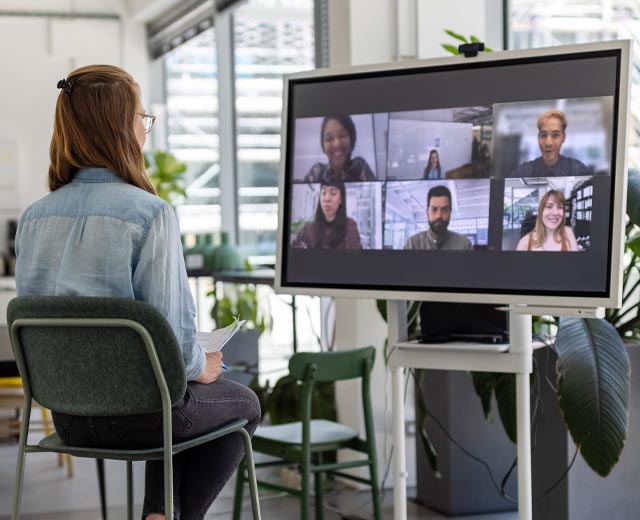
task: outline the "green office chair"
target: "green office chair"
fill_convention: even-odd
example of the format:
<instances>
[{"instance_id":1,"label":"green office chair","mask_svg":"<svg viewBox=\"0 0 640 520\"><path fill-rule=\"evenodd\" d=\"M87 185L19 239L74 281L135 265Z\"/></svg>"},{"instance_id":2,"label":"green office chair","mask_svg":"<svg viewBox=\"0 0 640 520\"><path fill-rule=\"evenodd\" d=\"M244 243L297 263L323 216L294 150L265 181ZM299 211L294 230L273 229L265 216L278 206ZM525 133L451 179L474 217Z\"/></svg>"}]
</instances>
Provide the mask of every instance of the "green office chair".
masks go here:
<instances>
[{"instance_id":1,"label":"green office chair","mask_svg":"<svg viewBox=\"0 0 640 520\"><path fill-rule=\"evenodd\" d=\"M277 461L256 464L256 468L272 466L296 464L301 468L301 490L258 480L258 487L293 494L301 497L301 520L307 520L310 500L311 475L314 476L316 520L321 520L323 516L323 474L334 475L371 485L375 520L382 520L377 467L375 437L370 396L370 376L375 357L375 350L372 346L359 349L335 352L305 353L294 354L289 363L289 374L301 382L302 421L279 425L258 427L252 441L254 451L277 457ZM361 378L362 400L366 439L361 439L358 432L342 424L325 420L315 420L311 418L312 394L315 382L329 382ZM367 454L365 459L341 462L323 462L323 456L342 449L350 449ZM247 477L242 466L238 472L235 494L233 520L240 520L243 484ZM370 480L340 471L344 469L367 466L370 472Z\"/></svg>"},{"instance_id":2,"label":"green office chair","mask_svg":"<svg viewBox=\"0 0 640 520\"><path fill-rule=\"evenodd\" d=\"M172 444L171 406L183 396L186 388L186 379L181 352L169 325L161 314L149 304L127 299L99 297L17 297L9 303L7 315L13 349L24 387L24 420L21 425L12 514L12 520L19 519L25 459L27 453L49 452L66 453L78 457L127 461L127 519L133 520L132 462L140 460L164 460L165 516L173 519L173 478L172 455L223 436L237 432L243 437L245 449L245 466L249 468L253 517L258 520L260 516L250 436L244 428L246 420L237 420L217 430L191 440L176 444ZM70 447L55 433L46 437L36 445L27 445L31 400L53 411L74 415L97 416L112 416L150 413L162 410L164 447L127 450Z\"/></svg>"}]
</instances>

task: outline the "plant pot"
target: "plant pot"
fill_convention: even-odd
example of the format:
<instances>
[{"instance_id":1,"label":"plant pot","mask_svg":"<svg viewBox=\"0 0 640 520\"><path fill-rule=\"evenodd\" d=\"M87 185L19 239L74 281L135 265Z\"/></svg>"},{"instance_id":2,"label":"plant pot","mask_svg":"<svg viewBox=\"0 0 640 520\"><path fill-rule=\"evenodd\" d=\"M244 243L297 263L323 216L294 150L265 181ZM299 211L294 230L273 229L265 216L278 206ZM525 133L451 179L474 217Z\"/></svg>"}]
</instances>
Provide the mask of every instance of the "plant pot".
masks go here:
<instances>
[{"instance_id":1,"label":"plant pot","mask_svg":"<svg viewBox=\"0 0 640 520\"><path fill-rule=\"evenodd\" d=\"M429 411L464 448L489 464L499 482L506 473L516 457L516 446L508 439L497 416L497 404L493 403L495 421L489 422L484 417L480 400L475 392L470 373L459 371L426 370L420 381L426 405ZM427 419L426 431L438 455L438 468L442 478L436 476L430 466L418 431L416 435L417 485L417 501L448 516L475 514L516 510L517 505L500 496L491 482L488 474L483 466L471 459L449 440L432 419ZM517 480L515 472L506 487L507 495L517 498Z\"/></svg>"}]
</instances>

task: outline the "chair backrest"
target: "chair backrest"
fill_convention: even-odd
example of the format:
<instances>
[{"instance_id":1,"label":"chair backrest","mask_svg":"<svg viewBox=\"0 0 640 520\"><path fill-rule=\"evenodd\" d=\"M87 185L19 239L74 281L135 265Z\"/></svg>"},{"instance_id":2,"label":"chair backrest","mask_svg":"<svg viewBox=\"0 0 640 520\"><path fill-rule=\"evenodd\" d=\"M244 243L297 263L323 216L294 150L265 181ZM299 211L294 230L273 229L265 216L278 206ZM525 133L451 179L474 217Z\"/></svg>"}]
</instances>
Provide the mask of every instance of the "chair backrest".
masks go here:
<instances>
[{"instance_id":1,"label":"chair backrest","mask_svg":"<svg viewBox=\"0 0 640 520\"><path fill-rule=\"evenodd\" d=\"M300 380L304 380L307 376L309 367L313 365L315 370L314 378L316 382L345 380L363 377L367 379L373 366L375 358L375 347L364 347L357 349L327 352L307 352L297 353L290 359L289 366L290 375Z\"/></svg>"},{"instance_id":2,"label":"chair backrest","mask_svg":"<svg viewBox=\"0 0 640 520\"><path fill-rule=\"evenodd\" d=\"M12 344L23 382L37 403L54 411L75 415L99 416L126 415L149 413L162 410L162 400L148 345L154 346L162 373L157 370L158 378L164 376L172 404L183 396L186 388L186 378L181 352L171 328L163 316L151 305L135 300L107 297L45 296L27 296L14 298L8 305L7 321L12 337Z\"/></svg>"}]
</instances>

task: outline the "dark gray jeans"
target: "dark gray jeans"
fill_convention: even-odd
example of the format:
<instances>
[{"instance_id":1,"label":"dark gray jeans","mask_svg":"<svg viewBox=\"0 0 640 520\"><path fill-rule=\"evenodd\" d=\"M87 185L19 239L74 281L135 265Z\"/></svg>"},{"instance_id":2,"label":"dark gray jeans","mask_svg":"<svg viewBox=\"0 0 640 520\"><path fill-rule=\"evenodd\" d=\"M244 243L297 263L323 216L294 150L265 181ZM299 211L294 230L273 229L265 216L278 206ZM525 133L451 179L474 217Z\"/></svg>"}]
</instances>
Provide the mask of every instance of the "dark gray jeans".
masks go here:
<instances>
[{"instance_id":1,"label":"dark gray jeans","mask_svg":"<svg viewBox=\"0 0 640 520\"><path fill-rule=\"evenodd\" d=\"M174 484L174 519L179 520L202 520L212 503L236 469L244 454L243 442L240 434L231 434L182 452L173 457ZM189 382L185 395L173 408L172 421L174 442L180 442L202 435L237 419L243 418L248 420L247 431L252 435L260 420L260 406L256 395L246 386L222 378L209 385ZM162 446L162 413L117 417L83 417L51 413L57 433L68 445L75 446L117 448L146 448ZM152 513L164 513L163 461L146 462L145 495L142 518Z\"/></svg>"}]
</instances>

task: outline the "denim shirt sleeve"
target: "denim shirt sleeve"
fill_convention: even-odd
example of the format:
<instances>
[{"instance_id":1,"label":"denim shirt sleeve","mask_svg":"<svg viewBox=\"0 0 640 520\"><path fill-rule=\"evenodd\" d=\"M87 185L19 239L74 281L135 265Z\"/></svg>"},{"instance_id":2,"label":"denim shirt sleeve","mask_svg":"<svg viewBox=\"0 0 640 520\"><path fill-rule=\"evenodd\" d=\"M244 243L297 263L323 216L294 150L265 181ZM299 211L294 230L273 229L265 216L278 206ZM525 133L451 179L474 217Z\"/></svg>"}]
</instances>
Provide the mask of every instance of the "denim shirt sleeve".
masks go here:
<instances>
[{"instance_id":1,"label":"denim shirt sleeve","mask_svg":"<svg viewBox=\"0 0 640 520\"><path fill-rule=\"evenodd\" d=\"M168 205L163 205L154 219L142 244L137 262L134 262L132 280L135 299L146 301L155 307L164 315L171 327L182 350L187 380L193 380L203 373L205 366L205 353L196 340L195 307L189 286L184 261L177 218L173 209Z\"/></svg>"}]
</instances>

